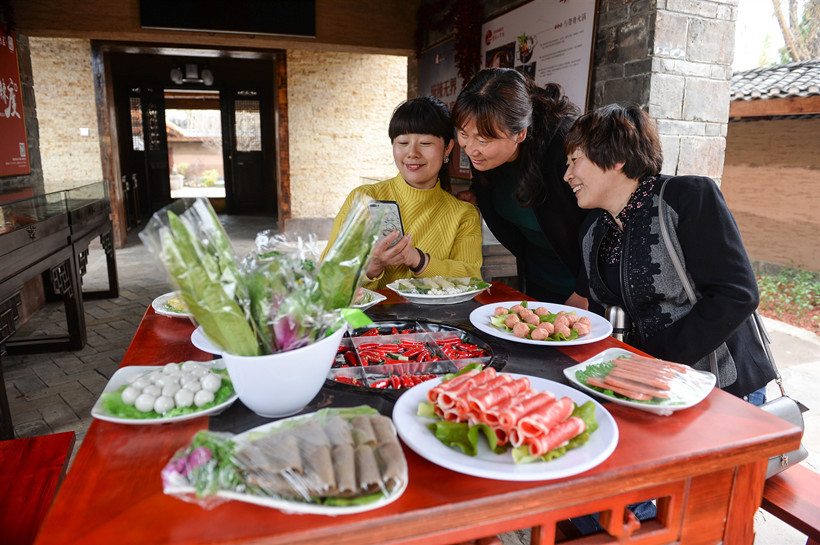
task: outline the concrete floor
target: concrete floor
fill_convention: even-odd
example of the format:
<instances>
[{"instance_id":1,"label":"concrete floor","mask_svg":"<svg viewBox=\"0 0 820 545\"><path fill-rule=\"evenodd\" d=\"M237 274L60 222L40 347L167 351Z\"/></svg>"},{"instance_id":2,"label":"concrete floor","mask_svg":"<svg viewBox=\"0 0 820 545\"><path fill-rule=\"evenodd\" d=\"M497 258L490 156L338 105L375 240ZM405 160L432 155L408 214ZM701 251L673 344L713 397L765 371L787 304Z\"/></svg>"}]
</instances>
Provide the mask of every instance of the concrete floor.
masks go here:
<instances>
[{"instance_id":1,"label":"concrete floor","mask_svg":"<svg viewBox=\"0 0 820 545\"><path fill-rule=\"evenodd\" d=\"M87 346L80 351L5 357L3 361L3 369L16 435L25 437L70 430L77 432L77 451L91 421L90 410L109 378L116 370L146 309L154 298L171 290L165 273L149 254L133 230L125 247L116 251L121 296L110 300L90 300L85 303L88 337ZM804 415L806 429L803 441L810 453L807 464L817 471L820 461L820 402L815 389L820 382L820 336L774 321L766 320L773 342L773 351L789 394L813 409ZM276 221L271 217L220 216L239 256L253 248L255 233L267 229L275 229ZM762 510L756 516L756 545L802 545L807 541L805 536ZM40 311L18 330L20 336L61 333L65 331L65 319L61 305L50 305ZM87 290L104 289L107 281L103 251L92 247L83 287ZM770 399L780 394L773 382L768 388Z\"/></svg>"}]
</instances>

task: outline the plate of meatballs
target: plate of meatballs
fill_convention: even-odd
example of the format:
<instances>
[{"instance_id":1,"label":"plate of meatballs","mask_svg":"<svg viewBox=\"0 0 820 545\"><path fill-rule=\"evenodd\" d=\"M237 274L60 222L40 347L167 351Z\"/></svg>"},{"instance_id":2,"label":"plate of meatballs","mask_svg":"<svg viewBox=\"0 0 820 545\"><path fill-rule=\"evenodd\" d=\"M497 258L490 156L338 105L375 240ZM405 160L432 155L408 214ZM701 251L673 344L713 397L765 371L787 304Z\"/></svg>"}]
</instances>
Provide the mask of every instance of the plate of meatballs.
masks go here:
<instances>
[{"instance_id":1,"label":"plate of meatballs","mask_svg":"<svg viewBox=\"0 0 820 545\"><path fill-rule=\"evenodd\" d=\"M576 345L596 342L605 338L612 333L612 325L608 320L592 312L565 305L527 301L509 301L485 305L472 311L469 318L471 323L480 330L495 337L515 342L540 345Z\"/></svg>"}]
</instances>

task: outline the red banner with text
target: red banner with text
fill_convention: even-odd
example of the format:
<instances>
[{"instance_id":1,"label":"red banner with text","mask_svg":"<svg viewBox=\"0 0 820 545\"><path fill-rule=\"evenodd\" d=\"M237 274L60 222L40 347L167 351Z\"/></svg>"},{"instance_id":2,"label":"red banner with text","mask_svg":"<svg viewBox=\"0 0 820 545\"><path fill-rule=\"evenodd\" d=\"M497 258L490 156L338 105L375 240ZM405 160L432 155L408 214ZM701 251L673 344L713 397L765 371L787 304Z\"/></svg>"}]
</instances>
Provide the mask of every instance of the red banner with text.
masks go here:
<instances>
[{"instance_id":1,"label":"red banner with text","mask_svg":"<svg viewBox=\"0 0 820 545\"><path fill-rule=\"evenodd\" d=\"M30 173L30 167L26 134L25 117L23 113L22 93L14 32L4 29L0 26L0 176L24 175Z\"/></svg>"}]
</instances>

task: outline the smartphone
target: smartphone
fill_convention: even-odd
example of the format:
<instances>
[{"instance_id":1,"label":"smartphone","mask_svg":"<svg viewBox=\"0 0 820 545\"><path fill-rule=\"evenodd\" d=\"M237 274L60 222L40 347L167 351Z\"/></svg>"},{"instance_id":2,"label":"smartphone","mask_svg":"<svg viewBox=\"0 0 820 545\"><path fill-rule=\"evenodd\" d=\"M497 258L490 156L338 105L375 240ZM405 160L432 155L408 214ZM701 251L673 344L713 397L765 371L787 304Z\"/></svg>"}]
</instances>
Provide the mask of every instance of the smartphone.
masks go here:
<instances>
[{"instance_id":1,"label":"smartphone","mask_svg":"<svg viewBox=\"0 0 820 545\"><path fill-rule=\"evenodd\" d=\"M376 219L383 212L381 223L381 232L380 239L395 231L399 231L401 234L391 246L395 244L404 234L399 206L396 201L374 200L369 203L370 214Z\"/></svg>"}]
</instances>

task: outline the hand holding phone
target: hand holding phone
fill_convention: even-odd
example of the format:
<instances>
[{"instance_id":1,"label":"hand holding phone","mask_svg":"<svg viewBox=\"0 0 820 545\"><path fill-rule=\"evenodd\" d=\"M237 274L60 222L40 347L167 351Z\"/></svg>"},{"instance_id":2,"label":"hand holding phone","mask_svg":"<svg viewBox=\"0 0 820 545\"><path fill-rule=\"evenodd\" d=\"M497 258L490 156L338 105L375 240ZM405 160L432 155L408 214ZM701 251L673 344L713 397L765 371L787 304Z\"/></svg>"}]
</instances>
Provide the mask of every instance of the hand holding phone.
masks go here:
<instances>
[{"instance_id":1,"label":"hand holding phone","mask_svg":"<svg viewBox=\"0 0 820 545\"><path fill-rule=\"evenodd\" d=\"M369 209L371 214L374 218L378 218L382 210L384 213L381 220L380 239L390 234L395 231L399 231L400 235L390 246L392 246L398 242L404 234L400 211L398 203L395 201L376 200L369 203Z\"/></svg>"}]
</instances>

